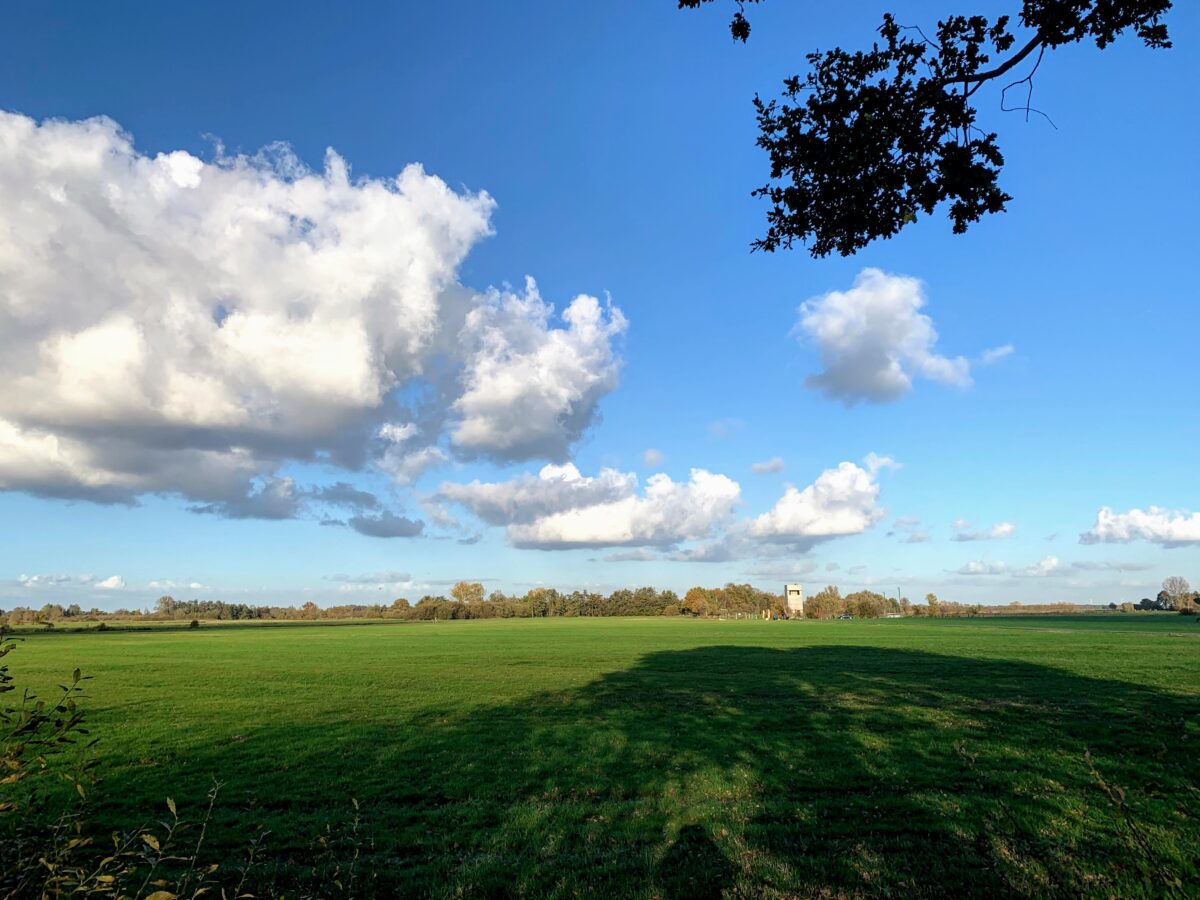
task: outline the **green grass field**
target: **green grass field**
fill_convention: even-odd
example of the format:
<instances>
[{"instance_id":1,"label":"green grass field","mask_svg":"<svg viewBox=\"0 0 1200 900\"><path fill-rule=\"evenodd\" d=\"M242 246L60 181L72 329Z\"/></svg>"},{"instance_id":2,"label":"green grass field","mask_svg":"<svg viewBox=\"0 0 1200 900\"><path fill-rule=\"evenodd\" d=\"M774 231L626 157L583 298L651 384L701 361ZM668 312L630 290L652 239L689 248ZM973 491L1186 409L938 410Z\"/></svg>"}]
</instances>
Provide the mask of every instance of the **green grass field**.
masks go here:
<instances>
[{"instance_id":1,"label":"green grass field","mask_svg":"<svg viewBox=\"0 0 1200 900\"><path fill-rule=\"evenodd\" d=\"M385 891L444 896L497 894L654 896L781 895L1154 895L1195 893L1200 879L1200 623L1177 615L802 622L567 619L262 628L32 636L8 659L22 683L48 688L77 665L93 677L85 695L103 763L93 820L108 827L133 826L159 815L169 794L184 812L199 813L213 778L224 783L210 837L216 850L232 851L265 825L268 851L278 860L302 860L324 824L349 818L352 797L361 802L367 853Z\"/></svg>"}]
</instances>

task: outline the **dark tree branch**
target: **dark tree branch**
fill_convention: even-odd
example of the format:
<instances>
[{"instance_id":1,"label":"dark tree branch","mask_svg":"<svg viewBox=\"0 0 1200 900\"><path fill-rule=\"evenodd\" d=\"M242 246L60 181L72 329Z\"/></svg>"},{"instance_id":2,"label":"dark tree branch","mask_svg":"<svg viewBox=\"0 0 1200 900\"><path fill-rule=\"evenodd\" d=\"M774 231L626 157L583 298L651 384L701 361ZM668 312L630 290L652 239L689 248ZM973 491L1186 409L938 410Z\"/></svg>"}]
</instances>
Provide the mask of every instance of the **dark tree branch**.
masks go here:
<instances>
[{"instance_id":1,"label":"dark tree branch","mask_svg":"<svg viewBox=\"0 0 1200 900\"><path fill-rule=\"evenodd\" d=\"M770 201L767 232L752 248L771 251L801 242L817 257L834 252L849 256L875 239L888 237L946 203L955 234L987 215L1003 211L1011 197L998 186L1004 161L995 134L980 130L971 100L983 86L1008 74L1037 52L1031 72L1000 90L1000 109L1050 117L1031 106L1033 79L1048 49L1091 39L1101 50L1130 30L1152 49L1172 46L1162 17L1172 8L1172 0L1009 0L1018 10L1015 19L1030 37L1018 50L1009 15L990 20L982 16L954 16L939 22L935 36L913 26L901 27L889 13L878 31L881 40L868 49L851 52L840 48L807 55L808 72L785 80L782 98L768 102L755 98L759 146L768 152L771 180L753 193ZM745 41L751 30L744 11L759 0L733 0L736 8L730 28L735 40ZM1008 106L1007 93L1021 83L1028 87L1024 106ZM677 0L679 8L696 8L716 0Z\"/></svg>"},{"instance_id":2,"label":"dark tree branch","mask_svg":"<svg viewBox=\"0 0 1200 900\"><path fill-rule=\"evenodd\" d=\"M1035 35L1018 53L996 68L983 72L944 78L939 81L939 86L948 86L954 84L971 84L982 83L1002 76L1019 64L1035 50L1044 45L1044 38L1040 35ZM970 96L969 92L966 96Z\"/></svg>"}]
</instances>

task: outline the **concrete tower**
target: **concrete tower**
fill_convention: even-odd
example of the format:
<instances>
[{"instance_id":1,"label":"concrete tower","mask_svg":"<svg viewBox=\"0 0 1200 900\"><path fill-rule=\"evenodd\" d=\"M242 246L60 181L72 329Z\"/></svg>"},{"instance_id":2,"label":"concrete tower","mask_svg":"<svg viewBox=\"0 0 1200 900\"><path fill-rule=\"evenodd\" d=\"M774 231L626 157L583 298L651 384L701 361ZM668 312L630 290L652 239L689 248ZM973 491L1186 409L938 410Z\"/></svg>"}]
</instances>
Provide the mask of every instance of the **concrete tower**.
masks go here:
<instances>
[{"instance_id":1,"label":"concrete tower","mask_svg":"<svg viewBox=\"0 0 1200 900\"><path fill-rule=\"evenodd\" d=\"M786 584L784 594L786 607L790 618L799 618L803 616L804 608L804 590L802 584Z\"/></svg>"}]
</instances>

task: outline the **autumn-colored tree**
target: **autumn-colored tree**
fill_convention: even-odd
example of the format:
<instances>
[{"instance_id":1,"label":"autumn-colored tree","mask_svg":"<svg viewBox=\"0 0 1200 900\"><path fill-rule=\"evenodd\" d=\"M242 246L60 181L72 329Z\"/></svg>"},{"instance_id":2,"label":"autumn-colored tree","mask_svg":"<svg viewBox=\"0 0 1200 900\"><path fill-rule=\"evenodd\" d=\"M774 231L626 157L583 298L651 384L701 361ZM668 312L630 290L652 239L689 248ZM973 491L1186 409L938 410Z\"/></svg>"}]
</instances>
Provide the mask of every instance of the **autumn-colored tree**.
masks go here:
<instances>
[{"instance_id":1,"label":"autumn-colored tree","mask_svg":"<svg viewBox=\"0 0 1200 900\"><path fill-rule=\"evenodd\" d=\"M937 595L931 592L926 595L926 603L928 610L928 615L932 617L936 617L941 615L941 605Z\"/></svg>"},{"instance_id":2,"label":"autumn-colored tree","mask_svg":"<svg viewBox=\"0 0 1200 900\"><path fill-rule=\"evenodd\" d=\"M544 587L535 587L528 591L525 597L525 601L531 617L545 617L549 615L551 610L551 601L557 596L557 592L552 589Z\"/></svg>"},{"instance_id":3,"label":"autumn-colored tree","mask_svg":"<svg viewBox=\"0 0 1200 900\"><path fill-rule=\"evenodd\" d=\"M485 590L483 585L478 582L470 582L460 581L452 587L450 592L453 599L463 603L482 602L485 596Z\"/></svg>"},{"instance_id":4,"label":"autumn-colored tree","mask_svg":"<svg viewBox=\"0 0 1200 900\"><path fill-rule=\"evenodd\" d=\"M818 592L811 597L806 599L804 613L806 618L821 619L831 619L845 612L845 602L841 596L838 587L830 585Z\"/></svg>"},{"instance_id":5,"label":"autumn-colored tree","mask_svg":"<svg viewBox=\"0 0 1200 900\"><path fill-rule=\"evenodd\" d=\"M705 588L693 587L687 591L681 605L683 611L695 616L708 616L711 611L711 592Z\"/></svg>"}]
</instances>

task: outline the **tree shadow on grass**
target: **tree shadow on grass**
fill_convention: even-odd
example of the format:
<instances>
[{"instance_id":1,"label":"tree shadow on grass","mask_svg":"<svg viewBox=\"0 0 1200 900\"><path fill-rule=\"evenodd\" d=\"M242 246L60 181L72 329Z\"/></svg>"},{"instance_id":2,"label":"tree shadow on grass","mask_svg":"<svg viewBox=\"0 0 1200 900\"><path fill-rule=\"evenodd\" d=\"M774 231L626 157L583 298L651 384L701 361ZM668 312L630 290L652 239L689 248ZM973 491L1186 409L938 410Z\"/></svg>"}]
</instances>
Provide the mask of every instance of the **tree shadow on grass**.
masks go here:
<instances>
[{"instance_id":1,"label":"tree shadow on grass","mask_svg":"<svg viewBox=\"0 0 1200 900\"><path fill-rule=\"evenodd\" d=\"M279 861L301 864L311 835L356 797L363 805L379 893L450 895L779 896L917 895L936 896L1157 895L1195 890L1200 798L1193 775L1200 724L1196 700L1119 682L1085 678L1048 667L869 647L826 647L789 650L720 646L649 654L636 665L577 689L547 692L501 707L426 712L391 723L344 721L263 726L241 743L189 752L186 760L141 774L128 796L179 794L182 783L215 776L228 781L212 840L230 849L246 833L247 821L232 799L253 795ZM124 775L116 775L105 794L121 796ZM107 811L116 820L134 814L118 805Z\"/></svg>"}]
</instances>

